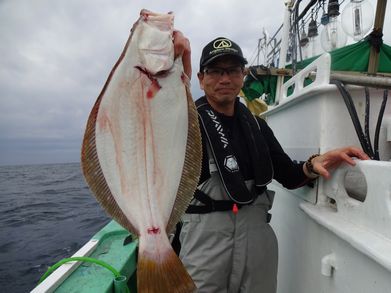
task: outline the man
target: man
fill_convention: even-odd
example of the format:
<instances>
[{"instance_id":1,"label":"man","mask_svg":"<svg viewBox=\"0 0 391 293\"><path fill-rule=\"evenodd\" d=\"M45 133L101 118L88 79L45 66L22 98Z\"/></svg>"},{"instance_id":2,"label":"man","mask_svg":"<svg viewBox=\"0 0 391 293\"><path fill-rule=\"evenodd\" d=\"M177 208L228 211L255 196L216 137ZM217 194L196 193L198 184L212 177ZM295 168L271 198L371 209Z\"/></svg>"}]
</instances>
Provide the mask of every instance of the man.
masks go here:
<instances>
[{"instance_id":1,"label":"man","mask_svg":"<svg viewBox=\"0 0 391 293\"><path fill-rule=\"evenodd\" d=\"M300 187L319 176L329 177L329 171L344 161L354 166L353 156L362 159L368 159L367 155L355 147L350 147L334 150L321 155L312 155L305 164L294 163L285 153L264 120L253 116L239 100L237 96L243 84L245 59L239 46L234 42L226 38L220 37L207 44L202 51L198 76L200 86L206 95L195 102L199 113L203 144L203 161L200 182L190 206L183 218L183 224L180 234L181 249L180 257L200 292L276 292L278 253L277 239L269 223L270 219L268 212L272 205L273 193L267 190L267 185L274 178L289 189ZM177 32L174 42L177 54L182 56L185 72L191 72L190 61L190 46L186 38Z\"/></svg>"}]
</instances>

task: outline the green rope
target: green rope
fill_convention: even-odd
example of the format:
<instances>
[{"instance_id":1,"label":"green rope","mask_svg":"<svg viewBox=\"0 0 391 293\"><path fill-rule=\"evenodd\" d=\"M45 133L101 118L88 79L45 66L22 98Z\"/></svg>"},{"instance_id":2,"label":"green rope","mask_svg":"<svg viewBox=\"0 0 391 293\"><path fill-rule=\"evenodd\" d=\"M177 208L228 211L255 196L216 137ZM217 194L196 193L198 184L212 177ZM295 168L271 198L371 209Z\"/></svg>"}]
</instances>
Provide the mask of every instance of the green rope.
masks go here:
<instances>
[{"instance_id":1,"label":"green rope","mask_svg":"<svg viewBox=\"0 0 391 293\"><path fill-rule=\"evenodd\" d=\"M120 277L121 275L115 268L103 261L96 259L88 257L69 257L71 258L67 258L63 259L52 266L48 268L47 272L40 278L39 283L43 281L60 266L68 262L77 261L89 262L94 263L103 267L109 270L114 274L115 278ZM129 292L129 288L127 287L126 286L127 292Z\"/></svg>"}]
</instances>

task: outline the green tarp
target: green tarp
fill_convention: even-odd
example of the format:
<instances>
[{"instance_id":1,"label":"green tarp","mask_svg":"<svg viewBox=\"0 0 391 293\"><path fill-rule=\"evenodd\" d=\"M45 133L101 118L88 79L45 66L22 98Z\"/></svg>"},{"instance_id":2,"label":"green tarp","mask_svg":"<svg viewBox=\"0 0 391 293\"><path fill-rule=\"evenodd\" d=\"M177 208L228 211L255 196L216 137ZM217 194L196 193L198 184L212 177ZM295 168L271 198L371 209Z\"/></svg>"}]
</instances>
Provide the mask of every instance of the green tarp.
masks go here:
<instances>
[{"instance_id":1,"label":"green tarp","mask_svg":"<svg viewBox=\"0 0 391 293\"><path fill-rule=\"evenodd\" d=\"M330 52L331 58L331 70L336 71L347 71L366 72L368 68L370 49L370 43L366 40L354 44L340 48ZM267 99L266 101L268 104L273 103L275 97L277 78L276 76L257 76L247 75L245 79L243 88L242 90L248 100L252 100L258 98L263 94L267 94ZM378 73L391 73L391 47L383 43L380 48ZM297 64L297 69L301 69L304 68L318 57L316 56L305 60ZM292 66L288 66L285 68L289 68Z\"/></svg>"}]
</instances>

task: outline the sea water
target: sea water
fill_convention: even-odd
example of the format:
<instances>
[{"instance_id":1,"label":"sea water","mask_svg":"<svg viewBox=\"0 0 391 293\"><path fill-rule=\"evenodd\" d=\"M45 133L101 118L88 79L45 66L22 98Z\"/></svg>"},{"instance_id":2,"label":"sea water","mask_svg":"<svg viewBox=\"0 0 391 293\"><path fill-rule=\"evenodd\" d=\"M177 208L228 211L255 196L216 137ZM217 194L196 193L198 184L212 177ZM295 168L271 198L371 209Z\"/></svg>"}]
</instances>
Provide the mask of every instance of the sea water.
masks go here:
<instances>
[{"instance_id":1,"label":"sea water","mask_svg":"<svg viewBox=\"0 0 391 293\"><path fill-rule=\"evenodd\" d=\"M0 293L10 292L14 293L23 292L28 292L36 286L40 277L46 272L47 268L63 258L71 256L101 228L110 220L91 194L84 180L78 162L69 164L34 165L22 166L0 166Z\"/></svg>"}]
</instances>

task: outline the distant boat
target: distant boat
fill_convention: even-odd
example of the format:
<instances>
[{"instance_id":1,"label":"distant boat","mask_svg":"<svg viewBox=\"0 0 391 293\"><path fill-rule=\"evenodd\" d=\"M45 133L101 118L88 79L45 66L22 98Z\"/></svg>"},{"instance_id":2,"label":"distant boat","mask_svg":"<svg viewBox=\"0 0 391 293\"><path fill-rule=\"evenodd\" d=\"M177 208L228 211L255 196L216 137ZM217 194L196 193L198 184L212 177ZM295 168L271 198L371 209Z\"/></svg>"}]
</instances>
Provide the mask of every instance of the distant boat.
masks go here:
<instances>
[{"instance_id":1,"label":"distant boat","mask_svg":"<svg viewBox=\"0 0 391 293\"><path fill-rule=\"evenodd\" d=\"M308 24L318 16L325 25L332 23L338 15L334 9L339 2L330 0L327 15L320 15L323 10L322 1L310 1L306 7L299 11L300 1L287 1L281 39L264 37L266 63L246 69L248 73L243 91L249 101L263 99L268 105L268 111L259 114L266 119L286 152L295 160L304 161L313 153L322 153L331 149L348 145L361 146L375 160L358 162L356 167L343 166L336 170L329 180L319 179L311 186L306 186L296 190L287 190L274 181L270 186L276 193L272 211L273 217L271 223L279 240L278 293L349 292L391 292L391 105L387 101L387 89L391 89L391 47L378 42L383 28L386 0L378 0L377 5L375 23L372 33L352 45L339 47L338 36L332 30L322 34L328 36L330 44L323 45L331 52L323 53L311 49L316 56L304 52L313 40L304 40L316 37L314 31L304 35L302 26ZM125 239L131 239L128 232L113 221L100 231L74 255L100 259L109 264L124 278L103 267L80 262L66 263L51 274L31 292L112 292L116 283L118 292L127 292L124 283L135 293L135 279L137 240L124 244ZM352 12L352 37L356 38L363 33L360 23L362 8L354 6ZM365 1L352 1L363 5ZM292 62L287 65L287 55ZM320 22L315 23L317 29Z\"/></svg>"}]
</instances>

